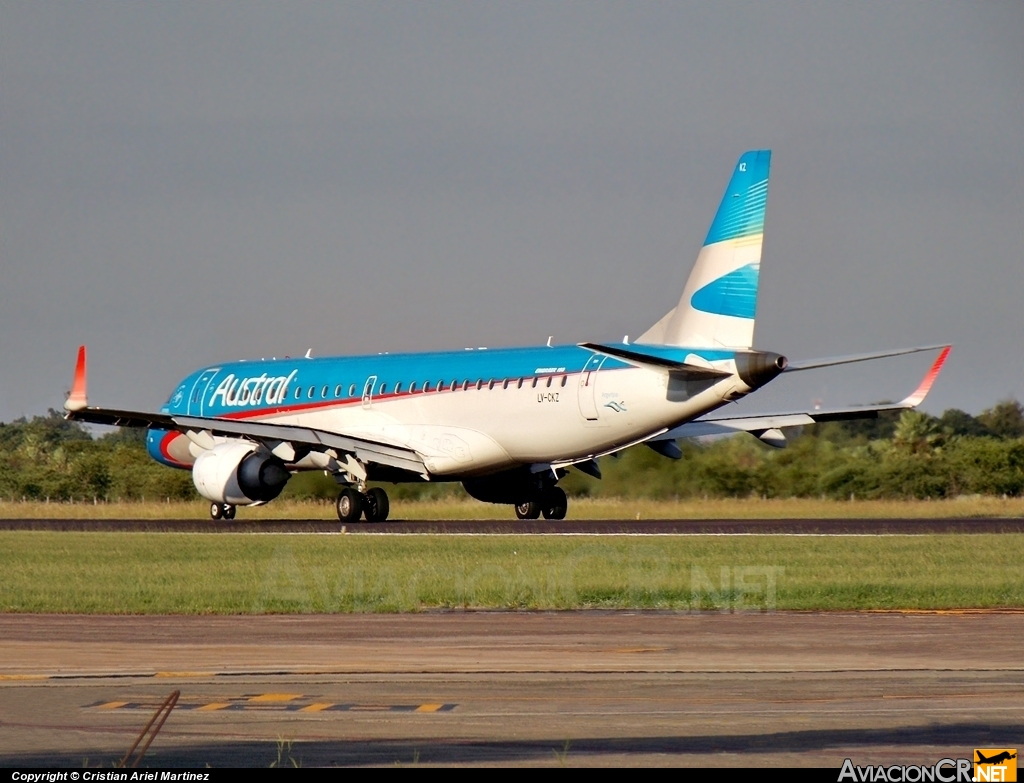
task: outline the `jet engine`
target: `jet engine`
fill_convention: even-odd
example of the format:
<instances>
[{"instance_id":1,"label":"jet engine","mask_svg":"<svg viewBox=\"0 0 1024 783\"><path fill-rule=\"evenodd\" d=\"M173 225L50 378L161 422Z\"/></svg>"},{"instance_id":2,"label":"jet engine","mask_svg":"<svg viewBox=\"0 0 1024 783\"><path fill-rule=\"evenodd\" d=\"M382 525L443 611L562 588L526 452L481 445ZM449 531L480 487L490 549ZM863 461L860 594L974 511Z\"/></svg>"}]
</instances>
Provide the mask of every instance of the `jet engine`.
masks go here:
<instances>
[{"instance_id":1,"label":"jet engine","mask_svg":"<svg viewBox=\"0 0 1024 783\"><path fill-rule=\"evenodd\" d=\"M193 481L200 495L213 502L235 505L246 505L273 500L280 494L291 475L279 458L259 452L257 444L243 441L221 443L200 454L196 460L192 470Z\"/></svg>"}]
</instances>

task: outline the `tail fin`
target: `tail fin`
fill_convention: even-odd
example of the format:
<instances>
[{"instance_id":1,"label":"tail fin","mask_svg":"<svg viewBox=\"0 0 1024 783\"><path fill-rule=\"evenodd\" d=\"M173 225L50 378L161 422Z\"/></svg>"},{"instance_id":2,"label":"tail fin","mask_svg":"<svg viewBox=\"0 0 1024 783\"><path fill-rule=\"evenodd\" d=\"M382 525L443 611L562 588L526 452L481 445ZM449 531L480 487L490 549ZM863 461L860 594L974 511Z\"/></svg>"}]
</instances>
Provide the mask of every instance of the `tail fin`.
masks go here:
<instances>
[{"instance_id":1,"label":"tail fin","mask_svg":"<svg viewBox=\"0 0 1024 783\"><path fill-rule=\"evenodd\" d=\"M767 150L746 152L740 158L678 305L636 341L642 343L714 348L748 348L752 346L771 153Z\"/></svg>"}]
</instances>

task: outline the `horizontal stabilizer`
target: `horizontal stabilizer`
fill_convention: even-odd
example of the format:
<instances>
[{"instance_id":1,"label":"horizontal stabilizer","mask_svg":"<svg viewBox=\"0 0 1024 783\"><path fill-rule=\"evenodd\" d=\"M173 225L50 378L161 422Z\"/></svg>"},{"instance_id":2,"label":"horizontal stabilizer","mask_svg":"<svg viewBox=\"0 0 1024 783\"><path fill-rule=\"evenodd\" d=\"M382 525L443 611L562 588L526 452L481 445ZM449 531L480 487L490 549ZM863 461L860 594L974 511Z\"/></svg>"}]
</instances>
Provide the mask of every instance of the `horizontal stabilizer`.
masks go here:
<instances>
[{"instance_id":1,"label":"horizontal stabilizer","mask_svg":"<svg viewBox=\"0 0 1024 783\"><path fill-rule=\"evenodd\" d=\"M698 364L659 355L658 346L643 346L639 346L627 348L590 343L579 343L580 347L621 359L640 366L651 366L668 370L674 374L680 374L690 379L697 380L722 378L731 375L730 372L716 369L699 357L695 358L702 363Z\"/></svg>"}]
</instances>

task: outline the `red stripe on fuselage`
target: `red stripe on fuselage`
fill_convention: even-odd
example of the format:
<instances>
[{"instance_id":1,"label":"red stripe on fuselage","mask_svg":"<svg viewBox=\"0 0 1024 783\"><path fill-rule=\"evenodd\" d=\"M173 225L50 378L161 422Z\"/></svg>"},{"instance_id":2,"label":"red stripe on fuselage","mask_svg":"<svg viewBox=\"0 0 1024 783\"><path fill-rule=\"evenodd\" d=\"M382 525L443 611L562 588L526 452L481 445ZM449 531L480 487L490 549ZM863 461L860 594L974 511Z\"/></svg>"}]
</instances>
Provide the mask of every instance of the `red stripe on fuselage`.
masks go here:
<instances>
[{"instance_id":1,"label":"red stripe on fuselage","mask_svg":"<svg viewBox=\"0 0 1024 783\"><path fill-rule=\"evenodd\" d=\"M191 468L190 464L181 462L169 454L169 444L178 437L184 437L181 432L172 431L167 433L161 440L159 446L160 452L164 459L173 464L179 466L186 468Z\"/></svg>"}]
</instances>

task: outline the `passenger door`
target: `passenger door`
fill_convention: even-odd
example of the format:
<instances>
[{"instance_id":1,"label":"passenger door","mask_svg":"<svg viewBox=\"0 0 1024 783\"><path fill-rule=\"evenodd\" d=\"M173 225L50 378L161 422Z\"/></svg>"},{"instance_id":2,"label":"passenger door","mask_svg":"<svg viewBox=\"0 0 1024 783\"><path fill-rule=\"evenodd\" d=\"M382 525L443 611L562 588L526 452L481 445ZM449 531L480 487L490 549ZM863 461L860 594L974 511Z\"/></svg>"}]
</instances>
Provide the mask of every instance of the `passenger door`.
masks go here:
<instances>
[{"instance_id":1,"label":"passenger door","mask_svg":"<svg viewBox=\"0 0 1024 783\"><path fill-rule=\"evenodd\" d=\"M204 371L199 377L194 384L189 397L188 408L188 414L193 415L200 416L204 415L204 408L206 393L212 380L219 372L221 368L215 368Z\"/></svg>"},{"instance_id":2,"label":"passenger door","mask_svg":"<svg viewBox=\"0 0 1024 783\"><path fill-rule=\"evenodd\" d=\"M585 365L579 376L578 395L578 402L580 413L587 421L596 422L599 418L599 410L596 395L596 384L598 372L607 357L601 354L593 354Z\"/></svg>"}]
</instances>

